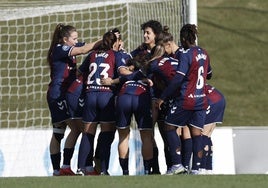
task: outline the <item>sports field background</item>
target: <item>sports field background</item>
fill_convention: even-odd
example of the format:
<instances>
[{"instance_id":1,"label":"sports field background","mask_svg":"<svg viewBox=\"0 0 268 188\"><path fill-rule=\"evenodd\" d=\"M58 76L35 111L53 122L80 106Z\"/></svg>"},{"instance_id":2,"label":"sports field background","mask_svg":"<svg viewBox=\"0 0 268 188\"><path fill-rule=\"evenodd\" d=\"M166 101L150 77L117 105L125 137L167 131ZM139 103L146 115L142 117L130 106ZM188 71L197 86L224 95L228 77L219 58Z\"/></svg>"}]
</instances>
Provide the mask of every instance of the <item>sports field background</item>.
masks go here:
<instances>
[{"instance_id":1,"label":"sports field background","mask_svg":"<svg viewBox=\"0 0 268 188\"><path fill-rule=\"evenodd\" d=\"M199 44L206 48L211 58L211 63L213 70L213 77L210 83L222 91L225 95L227 102L223 126L268 126L268 120L267 116L268 108L268 83L267 85L268 77L267 53L268 37L268 27L267 23L268 13L268 1L264 0L203 0L198 2L198 26L200 34L199 37Z\"/></svg>"}]
</instances>

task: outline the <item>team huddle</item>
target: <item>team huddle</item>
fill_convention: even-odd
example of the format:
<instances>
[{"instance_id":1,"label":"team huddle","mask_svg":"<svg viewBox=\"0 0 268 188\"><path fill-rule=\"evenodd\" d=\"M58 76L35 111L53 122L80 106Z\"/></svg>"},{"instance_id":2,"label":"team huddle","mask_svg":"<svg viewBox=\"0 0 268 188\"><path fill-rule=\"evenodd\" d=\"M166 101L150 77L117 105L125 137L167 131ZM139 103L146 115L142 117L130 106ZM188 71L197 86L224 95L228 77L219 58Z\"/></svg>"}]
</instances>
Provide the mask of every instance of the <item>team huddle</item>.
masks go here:
<instances>
[{"instance_id":1,"label":"team huddle","mask_svg":"<svg viewBox=\"0 0 268 188\"><path fill-rule=\"evenodd\" d=\"M132 118L134 119L140 134L142 145L141 151L142 155L145 175L160 174L158 158L158 149L154 136L154 127L158 124L158 129L163 140L166 165L166 175L212 173L213 146L211 136L216 124L222 122L225 108L225 99L221 92L206 82L213 77L209 57L206 50L196 45L197 29L195 24L185 24L180 31L180 46L176 44L168 27L155 20L150 20L140 25L145 40L139 46L129 53L124 50L120 32L117 28L107 31L100 40L90 43L84 43L78 42L78 33L75 27L69 25L57 24L47 57L50 68L51 81L47 93L47 99L52 121L53 129L50 145L50 153L54 176L89 175L109 175L109 163L112 143L117 130L119 138L118 148L119 162L123 175L129 175L129 142ZM70 165L76 143L80 134L82 134L78 155L77 172L73 172ZM66 138L63 151L63 163L61 167L61 144L67 126L71 129ZM76 55L87 54L81 65L77 66ZM94 144L97 126L100 126L100 131L95 148Z\"/></svg>"}]
</instances>

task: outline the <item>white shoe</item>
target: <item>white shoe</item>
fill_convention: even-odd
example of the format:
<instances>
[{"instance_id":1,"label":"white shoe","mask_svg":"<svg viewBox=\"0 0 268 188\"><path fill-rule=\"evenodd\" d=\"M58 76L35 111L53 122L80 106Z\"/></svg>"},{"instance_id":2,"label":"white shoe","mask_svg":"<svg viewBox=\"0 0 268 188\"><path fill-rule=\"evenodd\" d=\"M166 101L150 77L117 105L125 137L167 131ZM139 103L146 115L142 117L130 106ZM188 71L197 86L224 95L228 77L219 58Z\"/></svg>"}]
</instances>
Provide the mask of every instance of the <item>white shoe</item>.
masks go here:
<instances>
[{"instance_id":1,"label":"white shoe","mask_svg":"<svg viewBox=\"0 0 268 188\"><path fill-rule=\"evenodd\" d=\"M178 164L180 165L172 165L172 167L171 168L167 170L166 175L172 175L181 174L185 172L186 172L186 170L182 164Z\"/></svg>"}]
</instances>

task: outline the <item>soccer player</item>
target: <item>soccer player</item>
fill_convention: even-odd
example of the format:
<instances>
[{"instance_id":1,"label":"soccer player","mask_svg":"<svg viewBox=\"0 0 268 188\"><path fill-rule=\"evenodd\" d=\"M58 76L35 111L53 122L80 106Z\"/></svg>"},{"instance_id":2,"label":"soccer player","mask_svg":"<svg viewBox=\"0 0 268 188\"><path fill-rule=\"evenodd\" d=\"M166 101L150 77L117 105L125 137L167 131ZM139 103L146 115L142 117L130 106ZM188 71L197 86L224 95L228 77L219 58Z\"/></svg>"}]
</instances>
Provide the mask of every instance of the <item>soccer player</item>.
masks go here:
<instances>
[{"instance_id":1,"label":"soccer player","mask_svg":"<svg viewBox=\"0 0 268 188\"><path fill-rule=\"evenodd\" d=\"M130 129L131 119L134 114L140 134L142 143L142 152L144 168L144 174L149 176L153 161L153 129L151 111L151 104L150 85L152 82L148 80L141 74L141 78L137 76L137 80L135 80L135 75L140 73L137 66L139 64L132 59L126 63L122 62L118 69L120 79L105 79L101 81L106 84L120 83L122 86L118 94L116 102L117 124L117 128L119 136L118 152L119 154L119 162L122 169L123 175L129 175L129 143Z\"/></svg>"},{"instance_id":2,"label":"soccer player","mask_svg":"<svg viewBox=\"0 0 268 188\"><path fill-rule=\"evenodd\" d=\"M131 52L132 57L141 56L145 56L150 53L152 49L161 39L161 34L163 30L162 25L159 21L154 20L150 20L146 22L145 21L142 25L141 23L141 28L143 31L143 35L144 41L141 45Z\"/></svg>"},{"instance_id":3,"label":"soccer player","mask_svg":"<svg viewBox=\"0 0 268 188\"><path fill-rule=\"evenodd\" d=\"M63 175L74 175L70 167L63 172L60 171L61 153L61 148L60 148L62 137L63 139L67 124L71 130L70 135L67 139L64 146L67 150L73 148L74 144L73 139L79 135L78 127L71 121L69 121L70 117L66 100L66 92L71 83L76 79L76 55L85 54L89 52L94 46L97 42L86 44L78 42L78 33L76 30L76 28L70 25L58 24L54 31L53 36L47 56L47 60L49 64L50 70L50 75L51 81L50 81L47 93L47 100L51 116L53 128L53 132L50 143L50 153L54 176ZM72 151L71 150L68 155L72 155Z\"/></svg>"},{"instance_id":4,"label":"soccer player","mask_svg":"<svg viewBox=\"0 0 268 188\"><path fill-rule=\"evenodd\" d=\"M120 64L121 61L127 61L127 60L132 58L132 56L124 50L124 42L123 42L121 34L119 29L118 28L114 28L109 31L113 33L116 35L118 41L116 44L118 45L114 45L113 50L118 52L116 58L116 62ZM100 132L100 133L98 137L97 144L94 157L95 168L94 166L95 171L100 173L101 172L100 165L100 143L102 142L98 141L103 137L104 132ZM115 95L117 95L117 91L119 90L119 87L116 86L117 89L116 90Z\"/></svg>"},{"instance_id":5,"label":"soccer player","mask_svg":"<svg viewBox=\"0 0 268 188\"><path fill-rule=\"evenodd\" d=\"M134 58L140 56L143 58L147 56L150 56L151 51L156 44L161 40L161 34L163 30L162 24L159 21L155 20L150 20L146 22L145 21L142 25L141 23L141 28L143 31L143 36L144 40L142 44L134 50L131 53L132 57ZM154 147L153 151L154 155L153 160L154 160L152 168L152 174L160 174L159 168L158 155L159 152L156 143L154 139ZM152 110L153 122L155 118L156 119L157 112L154 112L154 109L152 109L153 111ZM154 98L152 98L152 105L154 102Z\"/></svg>"},{"instance_id":6,"label":"soccer player","mask_svg":"<svg viewBox=\"0 0 268 188\"><path fill-rule=\"evenodd\" d=\"M199 169L202 157L202 130L205 123L206 111L208 104L208 102L205 91L205 87L206 81L210 74L211 70L208 53L203 48L196 46L195 42L197 34L197 30L195 24L185 24L180 31L180 39L182 46L184 49L179 58L179 65L177 71L177 73L167 88L163 92L161 96L157 101L158 108L161 109L162 102L169 97L175 96L172 106L167 115L165 122L168 125L166 131L168 144L172 162L172 166L170 170L167 174L177 174L184 173L185 169L181 160L181 142L176 131L177 127L182 127L186 125L190 125L190 130L193 143L193 153L192 174L196 173Z\"/></svg>"},{"instance_id":7,"label":"soccer player","mask_svg":"<svg viewBox=\"0 0 268 188\"><path fill-rule=\"evenodd\" d=\"M222 123L226 104L226 101L224 96L219 90L212 86L208 84L205 87L209 105L206 112L206 118L204 128L202 131L203 143L203 154L202 161L200 167L200 173L212 173L213 146L213 144L211 138L213 131L218 123Z\"/></svg>"},{"instance_id":8,"label":"soccer player","mask_svg":"<svg viewBox=\"0 0 268 188\"><path fill-rule=\"evenodd\" d=\"M114 87L101 84L101 78L114 78L116 75L115 71L116 69L116 52L112 49L119 45L118 39L115 34L109 31L103 35L102 43L98 49L91 52L86 59L79 68L78 71L80 73L87 73L86 89L85 100L85 104L83 112L84 131L82 135L82 139L80 145L86 145L87 151L83 153L84 160L81 159L81 165L84 169L85 174L92 169L92 166L86 166L86 159L89 153L94 150L94 141L97 125L100 124L102 135L102 137L98 140L99 144L99 151L101 167L101 175L109 175L108 171L110 154L110 149L114 138L115 128L115 102Z\"/></svg>"},{"instance_id":9,"label":"soccer player","mask_svg":"<svg viewBox=\"0 0 268 188\"><path fill-rule=\"evenodd\" d=\"M181 140L182 146L181 145L182 164L187 170L188 172L189 170L192 153L192 140L188 126L183 126L185 127L179 128L178 127L177 132ZM162 41L167 55L176 59L179 59L182 52L182 47L177 45L174 40L173 36L170 32L169 34L169 28L168 26L164 26L162 36Z\"/></svg>"}]
</instances>

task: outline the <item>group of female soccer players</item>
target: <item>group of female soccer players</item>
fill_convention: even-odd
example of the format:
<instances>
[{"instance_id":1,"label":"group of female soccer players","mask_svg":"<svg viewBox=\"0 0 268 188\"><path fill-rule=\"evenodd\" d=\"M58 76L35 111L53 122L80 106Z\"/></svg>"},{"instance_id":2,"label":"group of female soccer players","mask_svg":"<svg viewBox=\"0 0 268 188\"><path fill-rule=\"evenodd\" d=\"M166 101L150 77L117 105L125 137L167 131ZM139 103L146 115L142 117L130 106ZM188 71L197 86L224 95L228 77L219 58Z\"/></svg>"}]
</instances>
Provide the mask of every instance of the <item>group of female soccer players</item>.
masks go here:
<instances>
[{"instance_id":1,"label":"group of female soccer players","mask_svg":"<svg viewBox=\"0 0 268 188\"><path fill-rule=\"evenodd\" d=\"M52 118L53 130L50 146L51 159L54 176L65 175L108 175L111 145L114 139L115 131L118 131L119 139L118 147L119 161L123 175L129 175L129 139L132 118L134 117L141 135L144 174L160 174L158 159L158 150L154 137L154 127L156 123L163 138L167 170L166 175L190 173L191 174L199 174L203 169L212 170L212 147L211 134L216 124L222 122L225 105L225 100L223 95L213 87L207 84L206 80L211 78L212 72L208 54L204 49L196 45L197 29L194 24L185 24L180 31L180 46L176 45L172 35L168 31L168 27L155 20L150 20L141 25L144 35L144 40L142 44L130 53L124 51L120 31L116 28L105 33L101 40L87 44L78 42L78 33L73 26L60 24L56 27L48 54L47 59L49 63L51 72L51 80L47 94L47 99ZM78 168L76 174L71 170L70 162L74 152L74 147L78 137L82 133L78 156ZM63 163L61 167L61 142L67 126L71 129L66 139L63 152ZM78 68L76 61L76 55L89 54ZM98 136L96 149L94 143L96 131L98 124L101 130Z\"/></svg>"}]
</instances>

